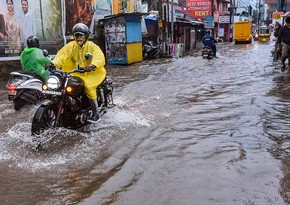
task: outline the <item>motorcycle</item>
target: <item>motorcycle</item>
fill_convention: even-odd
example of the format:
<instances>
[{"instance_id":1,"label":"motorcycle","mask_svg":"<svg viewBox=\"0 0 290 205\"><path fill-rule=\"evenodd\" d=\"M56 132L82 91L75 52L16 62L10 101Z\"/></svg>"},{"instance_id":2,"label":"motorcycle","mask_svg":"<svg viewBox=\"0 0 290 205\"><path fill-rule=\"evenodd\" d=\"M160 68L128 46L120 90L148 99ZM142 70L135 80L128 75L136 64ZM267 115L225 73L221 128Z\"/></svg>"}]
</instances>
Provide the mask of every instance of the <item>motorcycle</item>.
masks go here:
<instances>
[{"instance_id":1,"label":"motorcycle","mask_svg":"<svg viewBox=\"0 0 290 205\"><path fill-rule=\"evenodd\" d=\"M208 46L203 46L201 50L202 57L205 58L209 59L213 59L214 56L212 48Z\"/></svg>"},{"instance_id":2,"label":"motorcycle","mask_svg":"<svg viewBox=\"0 0 290 205\"><path fill-rule=\"evenodd\" d=\"M39 139L39 136L47 130L59 127L63 127L69 129L79 130L88 125L87 119L92 116L93 112L88 99L84 91L84 83L82 79L76 76L70 75L73 73L80 73L89 72L82 68L78 64L78 67L70 72L64 72L56 68L52 69L50 75L43 86L43 93L45 96L46 100L35 112L32 122L31 133L33 137L33 141L36 142L36 149L42 148L43 144ZM112 95L113 91L112 83L106 78L97 88L97 100L98 102L100 115L106 114L106 108L111 108L115 106ZM84 61L92 59L92 53L86 53Z\"/></svg>"},{"instance_id":3,"label":"motorcycle","mask_svg":"<svg viewBox=\"0 0 290 205\"><path fill-rule=\"evenodd\" d=\"M159 47L154 45L153 42L154 41L147 41L143 47L143 55L144 59L150 59L159 58L160 56L161 51L160 51Z\"/></svg>"},{"instance_id":4,"label":"motorcycle","mask_svg":"<svg viewBox=\"0 0 290 205\"><path fill-rule=\"evenodd\" d=\"M27 104L36 104L42 100L43 100L42 88L42 84L43 84L42 80L35 75L31 74L32 73L20 72L15 72L15 71L10 73L10 77L8 81L6 86L9 92L8 95L8 99L9 101L13 101L15 111L20 109Z\"/></svg>"}]
</instances>

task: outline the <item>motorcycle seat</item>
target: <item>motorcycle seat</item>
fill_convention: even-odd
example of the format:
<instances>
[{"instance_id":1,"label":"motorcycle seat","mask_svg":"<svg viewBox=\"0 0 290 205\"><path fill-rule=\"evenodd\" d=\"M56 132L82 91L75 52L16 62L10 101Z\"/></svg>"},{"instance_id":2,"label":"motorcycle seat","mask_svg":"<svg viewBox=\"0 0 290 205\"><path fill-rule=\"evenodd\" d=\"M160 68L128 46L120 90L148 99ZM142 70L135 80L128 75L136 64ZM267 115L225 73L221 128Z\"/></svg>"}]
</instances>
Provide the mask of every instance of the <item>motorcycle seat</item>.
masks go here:
<instances>
[{"instance_id":1,"label":"motorcycle seat","mask_svg":"<svg viewBox=\"0 0 290 205\"><path fill-rule=\"evenodd\" d=\"M30 72L24 71L14 71L9 74L11 75L16 75L23 76L23 75L29 78L35 78L41 80L42 82L44 81L41 77L36 74Z\"/></svg>"}]
</instances>

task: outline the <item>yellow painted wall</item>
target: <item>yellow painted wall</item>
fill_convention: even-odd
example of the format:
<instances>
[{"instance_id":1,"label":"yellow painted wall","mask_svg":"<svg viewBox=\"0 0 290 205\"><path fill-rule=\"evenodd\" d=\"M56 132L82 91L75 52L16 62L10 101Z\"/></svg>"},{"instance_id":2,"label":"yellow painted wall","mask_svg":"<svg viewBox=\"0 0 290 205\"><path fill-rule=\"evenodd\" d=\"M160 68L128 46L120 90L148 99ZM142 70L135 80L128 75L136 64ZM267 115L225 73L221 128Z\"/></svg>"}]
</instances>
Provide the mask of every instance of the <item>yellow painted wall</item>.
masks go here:
<instances>
[{"instance_id":1,"label":"yellow painted wall","mask_svg":"<svg viewBox=\"0 0 290 205\"><path fill-rule=\"evenodd\" d=\"M128 64L129 64L142 61L143 59L142 42L138 43L133 43L127 44L127 52Z\"/></svg>"},{"instance_id":2,"label":"yellow painted wall","mask_svg":"<svg viewBox=\"0 0 290 205\"><path fill-rule=\"evenodd\" d=\"M113 5L112 10L112 14L118 14L119 12L119 0L113 0L112 3Z\"/></svg>"}]
</instances>

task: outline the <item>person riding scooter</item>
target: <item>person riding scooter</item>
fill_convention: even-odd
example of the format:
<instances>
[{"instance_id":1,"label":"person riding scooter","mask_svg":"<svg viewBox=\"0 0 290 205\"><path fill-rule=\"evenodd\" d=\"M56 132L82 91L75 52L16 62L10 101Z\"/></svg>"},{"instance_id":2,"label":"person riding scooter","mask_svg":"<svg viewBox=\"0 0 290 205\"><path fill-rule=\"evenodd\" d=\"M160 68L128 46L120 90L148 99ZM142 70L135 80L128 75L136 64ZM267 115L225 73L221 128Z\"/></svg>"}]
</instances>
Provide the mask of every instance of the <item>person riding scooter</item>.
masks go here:
<instances>
[{"instance_id":1,"label":"person riding scooter","mask_svg":"<svg viewBox=\"0 0 290 205\"><path fill-rule=\"evenodd\" d=\"M206 33L202 40L202 44L203 42L204 46L208 46L212 48L214 57L216 57L216 48L215 43L217 43L217 41L211 36L210 31L206 31Z\"/></svg>"},{"instance_id":2,"label":"person riding scooter","mask_svg":"<svg viewBox=\"0 0 290 205\"><path fill-rule=\"evenodd\" d=\"M45 69L45 66L51 64L51 60L49 57L45 57L42 50L39 47L39 41L37 36L29 36L27 40L27 46L22 53L21 52L20 59L21 65L23 70L30 73L35 74L40 77L42 81L47 77L48 77L50 73L49 71Z\"/></svg>"},{"instance_id":3,"label":"person riding scooter","mask_svg":"<svg viewBox=\"0 0 290 205\"><path fill-rule=\"evenodd\" d=\"M81 23L78 23L73 26L72 32L75 40L67 44L62 48L58 52L53 60L53 64L58 68L61 68L63 71L68 72L74 69L79 66L90 72L80 73L75 73L71 75L80 77L84 82L85 93L89 99L90 104L93 112L93 116L86 121L93 123L97 123L100 119L98 107L97 96L96 88L103 82L106 77L105 62L105 58L103 53L99 46L92 42L88 40L90 32L89 28L85 24ZM87 52L92 53L92 59L83 61L83 58Z\"/></svg>"}]
</instances>

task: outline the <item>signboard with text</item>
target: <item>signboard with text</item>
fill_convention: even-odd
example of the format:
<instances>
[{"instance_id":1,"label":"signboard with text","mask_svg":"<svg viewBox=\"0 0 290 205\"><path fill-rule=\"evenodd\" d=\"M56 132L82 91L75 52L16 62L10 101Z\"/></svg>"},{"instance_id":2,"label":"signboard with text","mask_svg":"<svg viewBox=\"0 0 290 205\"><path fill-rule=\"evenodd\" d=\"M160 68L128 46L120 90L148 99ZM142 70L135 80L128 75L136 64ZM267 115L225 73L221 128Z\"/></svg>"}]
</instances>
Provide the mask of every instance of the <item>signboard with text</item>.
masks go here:
<instances>
[{"instance_id":1,"label":"signboard with text","mask_svg":"<svg viewBox=\"0 0 290 205\"><path fill-rule=\"evenodd\" d=\"M222 24L226 24L230 23L230 16L228 15L221 15L219 18L219 23Z\"/></svg>"},{"instance_id":2,"label":"signboard with text","mask_svg":"<svg viewBox=\"0 0 290 205\"><path fill-rule=\"evenodd\" d=\"M204 27L207 28L214 28L214 17L210 16L205 16L205 22Z\"/></svg>"},{"instance_id":3,"label":"signboard with text","mask_svg":"<svg viewBox=\"0 0 290 205\"><path fill-rule=\"evenodd\" d=\"M211 14L211 9L212 7L211 0L186 0L186 10L192 17L197 18L204 19L206 15L207 16L210 16Z\"/></svg>"},{"instance_id":4,"label":"signboard with text","mask_svg":"<svg viewBox=\"0 0 290 205\"><path fill-rule=\"evenodd\" d=\"M280 22L278 23L282 24L283 16L284 12L273 12L272 21L273 24L275 24L275 22Z\"/></svg>"}]
</instances>

